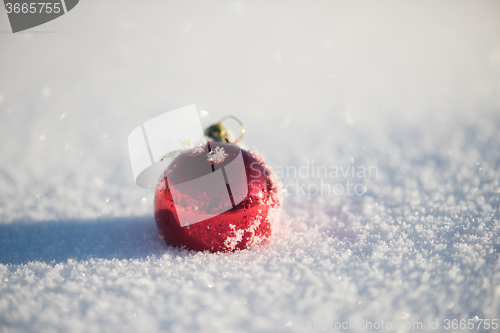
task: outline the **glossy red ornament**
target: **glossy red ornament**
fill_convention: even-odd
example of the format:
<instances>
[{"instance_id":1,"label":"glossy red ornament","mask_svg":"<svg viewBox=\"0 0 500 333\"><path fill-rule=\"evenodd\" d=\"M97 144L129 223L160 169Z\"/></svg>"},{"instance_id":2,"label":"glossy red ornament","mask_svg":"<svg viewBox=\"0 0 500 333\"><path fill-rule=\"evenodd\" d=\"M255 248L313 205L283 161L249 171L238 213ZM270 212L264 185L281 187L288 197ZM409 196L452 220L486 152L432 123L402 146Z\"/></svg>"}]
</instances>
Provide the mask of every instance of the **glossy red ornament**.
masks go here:
<instances>
[{"instance_id":1,"label":"glossy red ornament","mask_svg":"<svg viewBox=\"0 0 500 333\"><path fill-rule=\"evenodd\" d=\"M278 219L280 200L275 176L267 167L262 157L244 150L233 144L210 141L207 145L183 152L172 161L163 174L156 188L154 204L156 222L159 230L168 244L187 248L191 250L228 251L247 248L272 236L273 223ZM227 186L232 206L208 195L206 189L201 189L194 185L181 185L219 171L223 172L225 183L221 181L213 186ZM200 216L201 213L212 217L185 226L186 216Z\"/></svg>"}]
</instances>

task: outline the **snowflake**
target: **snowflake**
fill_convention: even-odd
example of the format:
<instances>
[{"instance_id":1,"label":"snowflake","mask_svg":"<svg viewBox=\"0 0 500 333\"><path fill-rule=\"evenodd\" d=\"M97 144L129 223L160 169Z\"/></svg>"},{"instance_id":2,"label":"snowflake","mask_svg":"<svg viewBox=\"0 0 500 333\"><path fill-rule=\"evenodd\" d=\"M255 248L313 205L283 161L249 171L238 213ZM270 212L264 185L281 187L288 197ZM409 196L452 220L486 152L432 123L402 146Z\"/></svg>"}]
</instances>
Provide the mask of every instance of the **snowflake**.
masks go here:
<instances>
[{"instance_id":1,"label":"snowflake","mask_svg":"<svg viewBox=\"0 0 500 333\"><path fill-rule=\"evenodd\" d=\"M229 249L234 250L235 248L242 239L245 231L241 229L236 230L236 229L235 225L229 224L229 226L232 230L233 236L234 237L228 236L224 242L224 245Z\"/></svg>"},{"instance_id":2,"label":"snowflake","mask_svg":"<svg viewBox=\"0 0 500 333\"><path fill-rule=\"evenodd\" d=\"M187 152L188 155L191 156L196 156L204 152L204 145L200 144L201 145L194 146L193 148L189 148L189 150Z\"/></svg>"},{"instance_id":3,"label":"snowflake","mask_svg":"<svg viewBox=\"0 0 500 333\"><path fill-rule=\"evenodd\" d=\"M190 140L184 139L186 140L182 140L179 142L183 145L183 149L173 151L168 153L164 155L160 158L160 162L167 158L174 156L176 156L182 152L186 152L187 155L192 156L196 156L204 152L205 143L200 143L196 144L189 141Z\"/></svg>"},{"instance_id":4,"label":"snowflake","mask_svg":"<svg viewBox=\"0 0 500 333\"><path fill-rule=\"evenodd\" d=\"M188 140L181 141L184 147L184 150L187 150L187 154L191 156L195 156L201 154L204 150L204 144L198 143L200 144L196 144L192 143Z\"/></svg>"},{"instance_id":5,"label":"snowflake","mask_svg":"<svg viewBox=\"0 0 500 333\"><path fill-rule=\"evenodd\" d=\"M225 158L229 156L225 151L223 147L216 147L215 149L207 154L207 160L210 162L216 163L217 164L222 163L225 159Z\"/></svg>"}]
</instances>

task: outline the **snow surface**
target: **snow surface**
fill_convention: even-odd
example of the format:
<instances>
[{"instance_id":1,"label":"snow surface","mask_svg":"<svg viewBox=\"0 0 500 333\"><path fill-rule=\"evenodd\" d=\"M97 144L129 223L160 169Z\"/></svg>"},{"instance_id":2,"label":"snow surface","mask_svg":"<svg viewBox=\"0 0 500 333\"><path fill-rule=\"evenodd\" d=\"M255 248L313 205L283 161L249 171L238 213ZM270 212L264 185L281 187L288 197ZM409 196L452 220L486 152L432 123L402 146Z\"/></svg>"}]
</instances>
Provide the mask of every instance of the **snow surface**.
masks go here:
<instances>
[{"instance_id":1,"label":"snow surface","mask_svg":"<svg viewBox=\"0 0 500 333\"><path fill-rule=\"evenodd\" d=\"M245 2L99 1L84 0L65 16L25 32L12 35L4 9L0 14L0 332L236 332L335 331L335 323L354 322L345 332L370 331L359 322L423 323L422 329L386 328L377 331L430 331L428 322L437 320L442 330L446 319L500 319L500 35L500 2ZM152 213L153 192L135 187L127 150L127 136L135 127L161 113L195 103L205 126L231 113L246 124L245 144L257 149L288 186L283 209L274 237L263 244L241 252L217 254L187 252L167 246L158 236ZM359 183L358 192L366 186L364 195L349 195ZM335 193L316 194L320 186ZM338 195L348 180L354 185ZM357 173L372 166L372 174Z\"/></svg>"}]
</instances>

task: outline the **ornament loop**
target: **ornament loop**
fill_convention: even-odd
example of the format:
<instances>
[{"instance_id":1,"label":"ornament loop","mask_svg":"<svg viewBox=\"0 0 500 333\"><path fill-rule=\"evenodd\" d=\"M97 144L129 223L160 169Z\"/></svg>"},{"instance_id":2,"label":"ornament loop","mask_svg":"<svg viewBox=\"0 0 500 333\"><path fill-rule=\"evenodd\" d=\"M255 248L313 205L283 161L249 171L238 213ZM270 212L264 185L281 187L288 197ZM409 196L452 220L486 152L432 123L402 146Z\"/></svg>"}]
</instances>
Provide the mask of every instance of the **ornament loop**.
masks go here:
<instances>
[{"instance_id":1,"label":"ornament loop","mask_svg":"<svg viewBox=\"0 0 500 333\"><path fill-rule=\"evenodd\" d=\"M235 144L239 142L242 138L245 133L245 129L243 124L239 119L234 116L230 115L228 115L219 121L219 123L221 123L225 120L230 118L234 120L239 123L241 131L239 138L234 142Z\"/></svg>"},{"instance_id":2,"label":"ornament loop","mask_svg":"<svg viewBox=\"0 0 500 333\"><path fill-rule=\"evenodd\" d=\"M242 138L245 132L245 129L243 124L239 119L232 115L228 115L216 123L208 127L204 132L205 136L210 138L217 142L225 142L237 144ZM234 120L239 123L241 130L239 138L233 142L230 141L230 136L229 131L223 124L223 122L230 118Z\"/></svg>"}]
</instances>

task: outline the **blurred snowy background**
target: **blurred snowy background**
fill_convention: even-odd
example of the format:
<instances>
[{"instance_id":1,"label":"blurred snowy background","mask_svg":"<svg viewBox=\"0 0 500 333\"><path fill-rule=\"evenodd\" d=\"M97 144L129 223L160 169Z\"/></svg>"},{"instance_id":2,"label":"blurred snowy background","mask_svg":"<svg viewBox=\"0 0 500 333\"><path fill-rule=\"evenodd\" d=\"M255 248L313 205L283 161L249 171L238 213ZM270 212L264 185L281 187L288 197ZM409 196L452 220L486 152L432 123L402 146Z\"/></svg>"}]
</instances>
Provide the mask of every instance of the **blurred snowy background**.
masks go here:
<instances>
[{"instance_id":1,"label":"blurred snowy background","mask_svg":"<svg viewBox=\"0 0 500 333\"><path fill-rule=\"evenodd\" d=\"M442 329L446 319L500 318L500 18L499 1L313 1L81 1L72 11L50 23L12 35L5 10L0 8L0 332L227 332L334 331L335 323L354 322L359 324L343 331L362 332L369 330L366 322L423 323L422 331L429 331L428 323L437 321ZM153 217L153 192L135 186L128 156L127 135L139 124L161 113L196 103L204 126L230 113L241 119L246 125L245 145L257 148L272 167L330 166L343 167L376 166L378 176L351 179L368 187L365 195L313 195L311 184L344 184L349 177L331 178L283 176L282 182L310 190L287 195L275 235L269 242L246 251L226 254L193 253L168 247L159 239ZM402 327L378 331L413 331Z\"/></svg>"}]
</instances>

